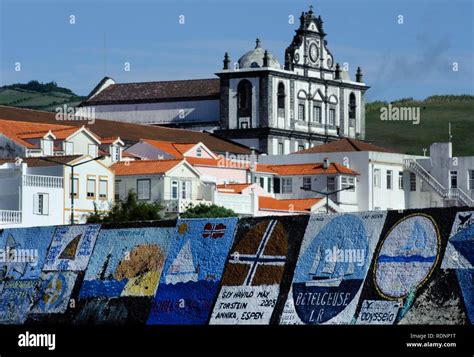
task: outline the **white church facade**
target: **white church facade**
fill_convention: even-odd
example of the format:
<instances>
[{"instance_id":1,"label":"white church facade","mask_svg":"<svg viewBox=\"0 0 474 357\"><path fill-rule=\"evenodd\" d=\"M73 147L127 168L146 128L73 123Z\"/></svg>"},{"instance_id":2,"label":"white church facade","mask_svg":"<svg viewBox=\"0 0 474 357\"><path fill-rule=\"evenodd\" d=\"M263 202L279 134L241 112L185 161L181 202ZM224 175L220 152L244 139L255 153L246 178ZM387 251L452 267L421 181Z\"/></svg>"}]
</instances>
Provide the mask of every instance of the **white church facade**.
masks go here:
<instances>
[{"instance_id":1,"label":"white church facade","mask_svg":"<svg viewBox=\"0 0 474 357\"><path fill-rule=\"evenodd\" d=\"M243 55L235 64L231 64L229 54L225 53L223 69L216 74L218 78L211 79L119 84L109 78L104 78L81 105L83 113L94 111L96 118L179 127L196 130L206 130L271 155L286 154L338 139L342 137L365 139L364 94L369 87L364 83L361 68L357 68L354 81L336 62L328 47L321 17L317 17L311 9L301 14L299 27L285 52L283 65L271 54L262 47L261 42L257 39L255 48Z\"/></svg>"}]
</instances>

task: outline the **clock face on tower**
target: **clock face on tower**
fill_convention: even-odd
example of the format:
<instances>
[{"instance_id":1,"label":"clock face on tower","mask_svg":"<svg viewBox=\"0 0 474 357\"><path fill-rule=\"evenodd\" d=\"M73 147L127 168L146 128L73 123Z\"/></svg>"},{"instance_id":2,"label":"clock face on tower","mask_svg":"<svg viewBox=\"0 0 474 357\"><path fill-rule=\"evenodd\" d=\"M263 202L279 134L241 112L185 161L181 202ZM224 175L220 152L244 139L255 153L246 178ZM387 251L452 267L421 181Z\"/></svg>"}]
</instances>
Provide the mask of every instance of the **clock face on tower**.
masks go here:
<instances>
[{"instance_id":1,"label":"clock face on tower","mask_svg":"<svg viewBox=\"0 0 474 357\"><path fill-rule=\"evenodd\" d=\"M309 55L310 59L312 62L316 62L318 58L318 49L316 43L312 42L309 48Z\"/></svg>"}]
</instances>

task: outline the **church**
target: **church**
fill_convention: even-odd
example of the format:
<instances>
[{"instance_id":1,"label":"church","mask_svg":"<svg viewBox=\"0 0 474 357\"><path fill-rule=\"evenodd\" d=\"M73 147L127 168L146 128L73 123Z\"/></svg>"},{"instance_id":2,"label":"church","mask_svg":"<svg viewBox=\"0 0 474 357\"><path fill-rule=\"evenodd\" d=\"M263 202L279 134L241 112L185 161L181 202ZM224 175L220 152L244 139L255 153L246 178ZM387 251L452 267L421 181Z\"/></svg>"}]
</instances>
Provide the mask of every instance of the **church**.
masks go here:
<instances>
[{"instance_id":1,"label":"church","mask_svg":"<svg viewBox=\"0 0 474 357\"><path fill-rule=\"evenodd\" d=\"M215 74L218 78L189 80L130 83L117 83L109 77L104 78L92 91L79 108L79 113L94 113L96 118L155 125L160 125L212 132L217 135L256 149L269 155L286 154L318 145L344 137L365 139L365 115L364 94L369 87L364 83L362 69L358 67L353 81L345 70L336 62L328 46L321 16L316 16L311 6L308 11L302 13L294 37L285 51L283 65L263 47L262 42L257 38L254 48L241 56L234 64L226 52L221 70Z\"/></svg>"}]
</instances>

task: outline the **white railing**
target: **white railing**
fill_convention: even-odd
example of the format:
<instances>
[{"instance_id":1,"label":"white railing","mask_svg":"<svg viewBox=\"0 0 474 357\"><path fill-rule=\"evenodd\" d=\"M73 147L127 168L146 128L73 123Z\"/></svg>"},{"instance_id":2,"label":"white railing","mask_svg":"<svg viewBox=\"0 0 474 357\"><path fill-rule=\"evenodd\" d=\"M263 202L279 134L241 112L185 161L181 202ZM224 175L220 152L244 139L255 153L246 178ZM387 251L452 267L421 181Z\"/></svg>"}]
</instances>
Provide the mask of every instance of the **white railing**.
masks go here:
<instances>
[{"instance_id":1,"label":"white railing","mask_svg":"<svg viewBox=\"0 0 474 357\"><path fill-rule=\"evenodd\" d=\"M23 185L26 186L41 187L58 188L62 188L63 186L63 178L61 177L52 176L38 175L23 175Z\"/></svg>"},{"instance_id":2,"label":"white railing","mask_svg":"<svg viewBox=\"0 0 474 357\"><path fill-rule=\"evenodd\" d=\"M13 223L21 223L22 219L22 215L21 211L4 210L0 210L0 224Z\"/></svg>"},{"instance_id":3,"label":"white railing","mask_svg":"<svg viewBox=\"0 0 474 357\"><path fill-rule=\"evenodd\" d=\"M462 190L459 188L446 188L437 180L421 165L414 159L405 159L405 166L410 170L416 174L444 199L456 199L464 205L469 206L474 206L474 200Z\"/></svg>"},{"instance_id":4,"label":"white railing","mask_svg":"<svg viewBox=\"0 0 474 357\"><path fill-rule=\"evenodd\" d=\"M163 203L164 208L165 206L165 211L168 212L181 213L192 207L201 204L210 205L213 203L210 201L203 200L181 199L173 199L171 200L164 200Z\"/></svg>"}]
</instances>

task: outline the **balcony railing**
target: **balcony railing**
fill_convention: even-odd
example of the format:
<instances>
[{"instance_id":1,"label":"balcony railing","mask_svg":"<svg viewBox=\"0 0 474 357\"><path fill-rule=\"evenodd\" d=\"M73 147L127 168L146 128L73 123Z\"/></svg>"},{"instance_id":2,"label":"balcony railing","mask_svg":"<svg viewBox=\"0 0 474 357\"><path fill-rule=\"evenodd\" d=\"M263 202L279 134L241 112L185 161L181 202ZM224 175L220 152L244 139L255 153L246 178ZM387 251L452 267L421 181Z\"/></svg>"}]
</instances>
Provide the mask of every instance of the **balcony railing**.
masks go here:
<instances>
[{"instance_id":1,"label":"balcony railing","mask_svg":"<svg viewBox=\"0 0 474 357\"><path fill-rule=\"evenodd\" d=\"M40 187L57 188L62 188L63 186L63 178L61 177L52 176L38 175L23 175L23 185L26 186Z\"/></svg>"},{"instance_id":2,"label":"balcony railing","mask_svg":"<svg viewBox=\"0 0 474 357\"><path fill-rule=\"evenodd\" d=\"M22 219L22 215L21 211L4 210L0 210L0 224L15 223L21 223Z\"/></svg>"}]
</instances>

